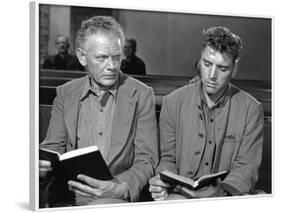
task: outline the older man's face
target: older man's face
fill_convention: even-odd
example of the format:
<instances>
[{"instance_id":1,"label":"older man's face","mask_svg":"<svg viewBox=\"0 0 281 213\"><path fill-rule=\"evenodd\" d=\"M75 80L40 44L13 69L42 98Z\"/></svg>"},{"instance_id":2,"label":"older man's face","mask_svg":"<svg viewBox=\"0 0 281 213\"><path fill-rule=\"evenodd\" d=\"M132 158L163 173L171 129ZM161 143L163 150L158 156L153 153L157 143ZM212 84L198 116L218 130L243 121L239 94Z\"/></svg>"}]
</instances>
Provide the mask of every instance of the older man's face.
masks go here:
<instances>
[{"instance_id":1,"label":"older man's face","mask_svg":"<svg viewBox=\"0 0 281 213\"><path fill-rule=\"evenodd\" d=\"M101 89L105 89L109 88L114 85L117 80L119 75L119 71L121 62L122 50L121 40L115 35L111 33L104 33L100 33L94 34L88 37L85 43L86 70L87 70L94 81L97 87Z\"/></svg>"}]
</instances>

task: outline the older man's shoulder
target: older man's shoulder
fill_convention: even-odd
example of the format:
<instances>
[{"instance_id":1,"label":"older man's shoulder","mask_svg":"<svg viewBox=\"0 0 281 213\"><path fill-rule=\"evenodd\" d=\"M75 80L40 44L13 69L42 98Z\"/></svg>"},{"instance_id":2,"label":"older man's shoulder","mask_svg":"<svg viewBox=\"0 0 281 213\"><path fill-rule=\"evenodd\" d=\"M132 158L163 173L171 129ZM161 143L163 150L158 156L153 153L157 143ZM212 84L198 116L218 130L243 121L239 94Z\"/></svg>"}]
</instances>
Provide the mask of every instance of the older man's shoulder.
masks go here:
<instances>
[{"instance_id":1,"label":"older man's shoulder","mask_svg":"<svg viewBox=\"0 0 281 213\"><path fill-rule=\"evenodd\" d=\"M70 93L70 94L75 92L84 85L86 81L88 78L88 76L84 76L84 77L77 78L69 81L59 86L58 85L58 89L63 90L63 92Z\"/></svg>"},{"instance_id":2,"label":"older man's shoulder","mask_svg":"<svg viewBox=\"0 0 281 213\"><path fill-rule=\"evenodd\" d=\"M126 74L123 74L122 72L122 78L125 85L129 87L134 88L140 91L145 91L149 89L150 87L151 89L151 87L137 79L133 77Z\"/></svg>"}]
</instances>

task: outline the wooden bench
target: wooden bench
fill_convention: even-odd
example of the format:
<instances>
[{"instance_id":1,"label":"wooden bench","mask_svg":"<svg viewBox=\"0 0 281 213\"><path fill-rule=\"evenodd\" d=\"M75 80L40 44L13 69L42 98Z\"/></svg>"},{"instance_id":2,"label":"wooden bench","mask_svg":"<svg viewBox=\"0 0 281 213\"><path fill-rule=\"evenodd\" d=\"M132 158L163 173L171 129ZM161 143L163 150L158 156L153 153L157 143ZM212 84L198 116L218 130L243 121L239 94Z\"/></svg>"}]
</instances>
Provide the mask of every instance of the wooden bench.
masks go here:
<instances>
[{"instance_id":1,"label":"wooden bench","mask_svg":"<svg viewBox=\"0 0 281 213\"><path fill-rule=\"evenodd\" d=\"M41 69L40 72L39 84L40 88L40 104L52 104L54 98L56 94L55 90L57 86L61 85L73 79L85 76L88 73L81 71L65 71L49 70ZM156 106L159 111L160 107L161 109L162 97L168 94L178 88L187 84L191 78L189 77L169 76L149 75L144 76L133 76L135 78L152 87L154 91L156 98ZM247 80L232 80L233 83L250 94L262 103L265 116L271 116L271 84L267 82L263 81Z\"/></svg>"}]
</instances>

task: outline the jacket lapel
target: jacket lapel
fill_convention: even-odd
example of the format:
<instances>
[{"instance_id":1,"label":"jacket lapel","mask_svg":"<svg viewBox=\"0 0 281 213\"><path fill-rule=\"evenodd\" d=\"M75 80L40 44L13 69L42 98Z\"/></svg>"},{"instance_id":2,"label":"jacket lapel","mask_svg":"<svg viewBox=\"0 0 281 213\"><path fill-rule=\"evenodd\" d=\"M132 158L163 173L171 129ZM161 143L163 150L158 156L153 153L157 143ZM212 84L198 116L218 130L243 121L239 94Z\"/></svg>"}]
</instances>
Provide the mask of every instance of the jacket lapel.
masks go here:
<instances>
[{"instance_id":1,"label":"jacket lapel","mask_svg":"<svg viewBox=\"0 0 281 213\"><path fill-rule=\"evenodd\" d=\"M71 146L74 150L76 147L76 139L77 133L78 117L80 102L81 93L82 93L85 83L85 82L88 78L88 76L86 76L81 82L81 84L79 84L72 88L75 92L69 94L73 94L70 96L66 97L65 103L64 108L65 106L65 119L68 135L69 139L67 140L73 145Z\"/></svg>"},{"instance_id":2,"label":"jacket lapel","mask_svg":"<svg viewBox=\"0 0 281 213\"><path fill-rule=\"evenodd\" d=\"M194 122L194 126L193 130L190 134L194 135L193 140L193 158L191 166L192 164L193 175L197 174L201 160L202 158L205 145L206 136L206 132L204 116L203 109L201 105L200 92L200 85L199 83L194 98L197 99L194 103L195 103L194 108L194 115L195 117Z\"/></svg>"},{"instance_id":3,"label":"jacket lapel","mask_svg":"<svg viewBox=\"0 0 281 213\"><path fill-rule=\"evenodd\" d=\"M123 83L124 79L120 80L120 84L117 95L117 100L115 108L115 111L112 124L112 132L109 152L107 156L107 160L109 167L114 161L115 157L118 157L123 147L127 143L133 120L135 113L136 106L137 100L136 101L137 96L135 95L136 89L129 86ZM120 79L124 77L123 75Z\"/></svg>"}]
</instances>

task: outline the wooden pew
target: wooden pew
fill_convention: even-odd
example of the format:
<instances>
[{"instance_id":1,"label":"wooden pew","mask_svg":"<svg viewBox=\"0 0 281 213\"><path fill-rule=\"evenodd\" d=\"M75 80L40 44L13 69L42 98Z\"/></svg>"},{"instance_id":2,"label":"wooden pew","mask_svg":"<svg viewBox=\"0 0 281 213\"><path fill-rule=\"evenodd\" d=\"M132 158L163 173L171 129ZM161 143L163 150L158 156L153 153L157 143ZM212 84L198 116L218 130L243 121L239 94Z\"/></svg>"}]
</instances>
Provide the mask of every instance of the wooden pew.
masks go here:
<instances>
[{"instance_id":1,"label":"wooden pew","mask_svg":"<svg viewBox=\"0 0 281 213\"><path fill-rule=\"evenodd\" d=\"M81 77L86 75L86 72L78 71L62 71L46 70L42 69L44 70L40 70L40 77L39 79L40 91L43 91L40 94L40 104L52 104L52 100L55 96L55 92L50 90L55 90L56 87L65 83L75 78ZM148 75L146 76L133 76L153 88L156 98L156 106L158 110L161 107L162 97L168 94L174 90L180 87L185 85L189 83L190 77L166 76ZM258 81L232 80L232 82L240 88L244 90L256 98L262 103L265 116L271 116L271 107L272 109L271 100L271 87L270 83L266 82ZM41 97L42 94L45 97ZM50 102L46 102L47 99Z\"/></svg>"}]
</instances>

